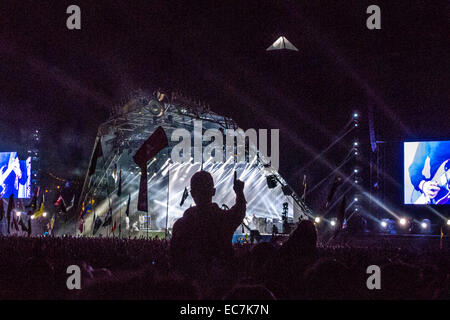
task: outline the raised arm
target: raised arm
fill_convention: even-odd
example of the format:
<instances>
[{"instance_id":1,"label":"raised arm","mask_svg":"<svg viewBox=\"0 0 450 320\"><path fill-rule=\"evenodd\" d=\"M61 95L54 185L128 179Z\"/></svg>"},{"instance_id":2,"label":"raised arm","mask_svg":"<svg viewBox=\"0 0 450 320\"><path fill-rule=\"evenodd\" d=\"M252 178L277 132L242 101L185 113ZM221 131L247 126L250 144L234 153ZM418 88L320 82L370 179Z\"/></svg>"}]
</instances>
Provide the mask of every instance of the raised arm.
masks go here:
<instances>
[{"instance_id":1,"label":"raised arm","mask_svg":"<svg viewBox=\"0 0 450 320\"><path fill-rule=\"evenodd\" d=\"M227 215L227 219L230 225L230 228L235 229L240 225L245 217L246 211L246 201L244 193L244 189L245 183L242 181L237 179L237 175L235 171L234 176L234 182L233 189L236 195L236 203L232 208L228 210Z\"/></svg>"}]
</instances>

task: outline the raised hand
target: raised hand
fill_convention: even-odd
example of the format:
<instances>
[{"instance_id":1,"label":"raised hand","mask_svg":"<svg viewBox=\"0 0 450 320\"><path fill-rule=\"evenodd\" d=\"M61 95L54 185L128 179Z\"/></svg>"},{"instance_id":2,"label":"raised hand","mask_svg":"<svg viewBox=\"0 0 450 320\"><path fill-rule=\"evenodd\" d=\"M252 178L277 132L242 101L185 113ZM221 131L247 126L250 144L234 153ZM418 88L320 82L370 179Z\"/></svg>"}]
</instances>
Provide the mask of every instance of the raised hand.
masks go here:
<instances>
[{"instance_id":1,"label":"raised hand","mask_svg":"<svg viewBox=\"0 0 450 320\"><path fill-rule=\"evenodd\" d=\"M243 181L237 179L237 174L235 170L234 173L234 179L233 190L234 190L236 194L241 193L243 193L244 188L245 184Z\"/></svg>"}]
</instances>

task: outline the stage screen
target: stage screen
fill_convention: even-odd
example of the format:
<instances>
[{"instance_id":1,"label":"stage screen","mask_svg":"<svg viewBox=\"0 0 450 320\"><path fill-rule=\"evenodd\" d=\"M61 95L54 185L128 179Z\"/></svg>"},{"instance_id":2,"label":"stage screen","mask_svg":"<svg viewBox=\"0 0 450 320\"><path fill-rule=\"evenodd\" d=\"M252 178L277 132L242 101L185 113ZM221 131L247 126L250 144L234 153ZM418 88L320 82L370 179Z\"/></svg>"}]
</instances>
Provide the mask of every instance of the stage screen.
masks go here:
<instances>
[{"instance_id":1,"label":"stage screen","mask_svg":"<svg viewBox=\"0 0 450 320\"><path fill-rule=\"evenodd\" d=\"M9 198L12 193L15 198L30 198L31 180L31 156L25 160L19 160L18 156L16 152L0 152L0 198Z\"/></svg>"},{"instance_id":2,"label":"stage screen","mask_svg":"<svg viewBox=\"0 0 450 320\"><path fill-rule=\"evenodd\" d=\"M425 205L429 204L440 205L450 204L450 141L423 141L421 142L404 142L404 204L410 204Z\"/></svg>"}]
</instances>

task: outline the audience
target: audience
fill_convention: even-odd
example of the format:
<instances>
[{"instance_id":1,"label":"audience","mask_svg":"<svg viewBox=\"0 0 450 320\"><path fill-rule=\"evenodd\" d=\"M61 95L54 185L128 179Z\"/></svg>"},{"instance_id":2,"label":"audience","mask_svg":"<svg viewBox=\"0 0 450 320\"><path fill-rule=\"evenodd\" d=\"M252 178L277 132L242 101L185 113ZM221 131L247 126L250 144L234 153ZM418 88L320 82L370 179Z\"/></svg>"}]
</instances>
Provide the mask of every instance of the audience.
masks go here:
<instances>
[{"instance_id":1,"label":"audience","mask_svg":"<svg viewBox=\"0 0 450 320\"><path fill-rule=\"evenodd\" d=\"M243 191L245 183L234 177L234 188L236 195L236 205L228 210L223 210L211 201L215 191L212 177L208 172L200 171L191 178L191 193L196 205L185 212L183 217L174 224L172 240L68 237L34 237L0 236L0 299L190 299L245 300L324 299L450 299L450 258L448 245L441 250L434 239L419 239L385 238L381 241L371 238L344 237L345 245L337 245L338 239L323 242L319 240L315 225L310 221L301 221L286 241L281 237L273 237L271 242L231 244L233 233L245 217L246 203ZM366 271L370 265L378 265L381 269L381 290L369 290L365 284L369 275ZM67 268L72 265L80 266L81 290L69 290L66 285L68 277Z\"/></svg>"},{"instance_id":2,"label":"audience","mask_svg":"<svg viewBox=\"0 0 450 320\"><path fill-rule=\"evenodd\" d=\"M450 256L447 248L440 250L438 245L424 245L420 248L406 245L396 238L377 246L371 242L366 245L359 240L354 247L350 239L346 246L319 243L314 247L315 233L308 222L302 222L289 240L282 244L276 243L236 244L233 249L235 254L230 267L225 268L219 263L212 263L209 276L200 279L181 273L171 264L169 242L163 240L67 237L0 237L0 299L237 299L448 299L450 291ZM82 290L68 290L66 286L68 276L66 272L68 265L79 265L81 270ZM367 290L367 267L373 263L381 267L381 290ZM303 245L292 239L305 239Z\"/></svg>"}]
</instances>

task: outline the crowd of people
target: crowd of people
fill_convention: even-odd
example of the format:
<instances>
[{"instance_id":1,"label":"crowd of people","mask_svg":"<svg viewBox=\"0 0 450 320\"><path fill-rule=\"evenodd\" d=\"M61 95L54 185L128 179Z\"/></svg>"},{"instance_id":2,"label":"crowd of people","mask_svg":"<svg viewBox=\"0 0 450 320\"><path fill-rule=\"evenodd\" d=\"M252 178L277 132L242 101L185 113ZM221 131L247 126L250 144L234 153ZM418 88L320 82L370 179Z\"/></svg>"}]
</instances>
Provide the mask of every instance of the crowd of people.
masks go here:
<instances>
[{"instance_id":1,"label":"crowd of people","mask_svg":"<svg viewBox=\"0 0 450 320\"><path fill-rule=\"evenodd\" d=\"M412 240L407 247L396 238L375 242L365 239L354 242L347 236L341 244L338 237L332 237L333 241L319 241L315 224L308 220L302 220L288 238L272 237L270 242L232 244L233 233L245 217L246 207L243 182L234 177L234 191L236 195L236 205L224 211L211 201L215 191L212 176L202 170L191 178L191 194L197 206L188 209L174 225L171 240L67 237L0 237L0 299L168 299L185 300L208 299L241 300L335 299L450 299L450 258L448 246L439 246L432 239L418 245L419 240ZM66 271L73 265L79 266L81 273L81 285L79 289L71 289L66 285L70 274ZM367 269L374 264L381 269L379 289L368 289L367 282L369 276Z\"/></svg>"},{"instance_id":2,"label":"crowd of people","mask_svg":"<svg viewBox=\"0 0 450 320\"><path fill-rule=\"evenodd\" d=\"M440 249L435 242L421 248L399 246L396 240L384 241L381 246L362 246L361 240L356 248L350 244L345 245L315 244L313 238L308 242L297 242L306 236L311 225L304 224L288 241L277 241L234 245L234 258L225 265L216 260L212 262L207 271L199 268L193 275L188 265L182 271L172 260L169 241L156 239L140 239L53 237L34 237L28 238L12 236L0 238L0 299L275 299L279 300L292 299L450 299L450 257L448 248ZM369 276L366 272L367 266L376 264L381 267L381 290L369 290L365 284ZM71 264L81 267L81 290L69 290L66 285L69 275L66 270Z\"/></svg>"}]
</instances>

